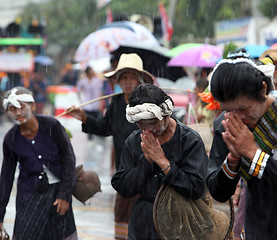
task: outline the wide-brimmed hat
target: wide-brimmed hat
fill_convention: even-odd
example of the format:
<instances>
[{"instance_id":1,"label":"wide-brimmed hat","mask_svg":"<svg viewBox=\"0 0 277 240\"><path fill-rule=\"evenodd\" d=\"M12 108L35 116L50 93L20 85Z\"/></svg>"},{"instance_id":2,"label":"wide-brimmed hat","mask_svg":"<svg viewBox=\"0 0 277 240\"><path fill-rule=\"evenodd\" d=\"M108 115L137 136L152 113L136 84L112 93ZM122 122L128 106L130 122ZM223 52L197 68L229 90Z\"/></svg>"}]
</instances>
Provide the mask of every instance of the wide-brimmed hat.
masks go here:
<instances>
[{"instance_id":1,"label":"wide-brimmed hat","mask_svg":"<svg viewBox=\"0 0 277 240\"><path fill-rule=\"evenodd\" d=\"M145 83L149 83L153 84L154 80L153 76L147 71L143 69L143 63L141 59L137 54L133 53L129 54L122 54L120 57L117 67L114 71L109 72L103 75L108 78L115 76L118 73L123 70L128 70L126 69L135 70L141 76Z\"/></svg>"}]
</instances>

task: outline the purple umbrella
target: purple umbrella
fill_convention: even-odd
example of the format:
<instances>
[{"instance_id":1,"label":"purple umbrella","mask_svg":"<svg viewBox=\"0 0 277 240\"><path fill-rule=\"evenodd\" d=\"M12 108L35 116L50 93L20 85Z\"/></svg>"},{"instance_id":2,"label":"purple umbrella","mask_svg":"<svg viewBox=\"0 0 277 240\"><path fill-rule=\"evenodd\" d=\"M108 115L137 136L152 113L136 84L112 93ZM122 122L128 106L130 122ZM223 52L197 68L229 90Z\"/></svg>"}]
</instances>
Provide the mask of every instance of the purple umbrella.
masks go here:
<instances>
[{"instance_id":1,"label":"purple umbrella","mask_svg":"<svg viewBox=\"0 0 277 240\"><path fill-rule=\"evenodd\" d=\"M214 67L219 59L222 57L223 51L224 50L219 47L214 45L207 44L205 44L198 47L196 47L186 50L170 60L168 63L168 66L179 66L198 67Z\"/></svg>"}]
</instances>

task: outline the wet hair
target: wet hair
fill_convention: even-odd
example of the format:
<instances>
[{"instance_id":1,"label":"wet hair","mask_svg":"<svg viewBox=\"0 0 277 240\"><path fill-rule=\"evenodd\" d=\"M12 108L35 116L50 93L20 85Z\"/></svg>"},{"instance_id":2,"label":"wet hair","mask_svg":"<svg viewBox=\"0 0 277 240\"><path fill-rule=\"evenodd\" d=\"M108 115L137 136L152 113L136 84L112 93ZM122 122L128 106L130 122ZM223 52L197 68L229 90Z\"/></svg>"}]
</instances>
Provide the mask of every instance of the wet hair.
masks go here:
<instances>
[{"instance_id":1,"label":"wet hair","mask_svg":"<svg viewBox=\"0 0 277 240\"><path fill-rule=\"evenodd\" d=\"M219 65L213 73L211 81L211 91L213 96L217 101L222 102L230 101L236 99L239 95L243 95L255 100L260 101L265 101L265 97L261 95L261 91L263 87L263 82L267 83L267 95L273 88L270 78L266 76L258 69L246 62L240 62L235 64L233 63L223 63Z\"/></svg>"},{"instance_id":2,"label":"wet hair","mask_svg":"<svg viewBox=\"0 0 277 240\"><path fill-rule=\"evenodd\" d=\"M17 92L14 94L18 95L25 94L29 94L33 96L33 93L31 91L24 87L18 86L16 87L15 87L9 90L4 93L4 97L2 98L8 98L11 93L13 89L17 89Z\"/></svg>"},{"instance_id":3,"label":"wet hair","mask_svg":"<svg viewBox=\"0 0 277 240\"><path fill-rule=\"evenodd\" d=\"M163 103L168 99L170 99L170 100L174 106L174 103L171 97L166 94L163 90L156 86L151 84L144 84L136 87L131 94L129 98L129 106L132 107L137 106L135 105L140 105L144 103L153 103L159 106Z\"/></svg>"},{"instance_id":4,"label":"wet hair","mask_svg":"<svg viewBox=\"0 0 277 240\"><path fill-rule=\"evenodd\" d=\"M85 70L85 74L88 75L89 71L93 69L89 66L87 66Z\"/></svg>"}]
</instances>

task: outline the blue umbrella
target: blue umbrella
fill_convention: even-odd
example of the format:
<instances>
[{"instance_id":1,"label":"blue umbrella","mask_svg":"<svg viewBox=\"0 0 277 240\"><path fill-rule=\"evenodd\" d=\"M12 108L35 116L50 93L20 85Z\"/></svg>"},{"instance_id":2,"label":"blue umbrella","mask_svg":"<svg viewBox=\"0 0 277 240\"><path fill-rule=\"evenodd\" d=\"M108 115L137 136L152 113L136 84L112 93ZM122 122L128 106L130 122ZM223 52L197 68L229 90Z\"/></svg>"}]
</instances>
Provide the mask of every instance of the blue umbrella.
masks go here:
<instances>
[{"instance_id":1,"label":"blue umbrella","mask_svg":"<svg viewBox=\"0 0 277 240\"><path fill-rule=\"evenodd\" d=\"M270 48L269 46L265 45L253 45L249 44L244 47L247 52L248 53L250 54L250 58L259 58L262 53Z\"/></svg>"},{"instance_id":2,"label":"blue umbrella","mask_svg":"<svg viewBox=\"0 0 277 240\"><path fill-rule=\"evenodd\" d=\"M43 55L38 55L36 56L35 57L35 63L38 63L44 66L49 66L53 64L54 63L53 59L47 56Z\"/></svg>"}]
</instances>

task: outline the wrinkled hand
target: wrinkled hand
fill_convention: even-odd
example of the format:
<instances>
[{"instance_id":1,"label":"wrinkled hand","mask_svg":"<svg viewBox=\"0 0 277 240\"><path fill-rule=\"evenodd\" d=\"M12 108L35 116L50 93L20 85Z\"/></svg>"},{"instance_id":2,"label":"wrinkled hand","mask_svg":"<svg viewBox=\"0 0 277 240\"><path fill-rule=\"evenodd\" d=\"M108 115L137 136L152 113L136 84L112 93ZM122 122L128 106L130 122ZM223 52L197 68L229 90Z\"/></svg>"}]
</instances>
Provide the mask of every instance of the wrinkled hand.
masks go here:
<instances>
[{"instance_id":1,"label":"wrinkled hand","mask_svg":"<svg viewBox=\"0 0 277 240\"><path fill-rule=\"evenodd\" d=\"M143 133L141 135L141 147L145 157L150 163L154 162L160 166L161 163L162 165L165 161L165 159L167 163L168 161L165 156L164 152L158 139L153 136L153 134L148 131L144 131L143 129Z\"/></svg>"},{"instance_id":2,"label":"wrinkled hand","mask_svg":"<svg viewBox=\"0 0 277 240\"><path fill-rule=\"evenodd\" d=\"M69 207L69 202L61 199L56 199L56 200L53 204L53 206L57 206L57 213L61 215L64 215L67 211Z\"/></svg>"},{"instance_id":3,"label":"wrinkled hand","mask_svg":"<svg viewBox=\"0 0 277 240\"><path fill-rule=\"evenodd\" d=\"M238 158L242 156L246 157L249 159L253 159L254 156L257 149L257 147L255 143L254 135L242 121L239 115L235 112L227 112L229 113L225 113L225 120L222 121L223 126L226 132L222 133L223 139L233 157Z\"/></svg>"},{"instance_id":4,"label":"wrinkled hand","mask_svg":"<svg viewBox=\"0 0 277 240\"><path fill-rule=\"evenodd\" d=\"M85 123L86 121L86 114L84 110L76 107L77 106L73 106L65 110L70 112L67 113L67 115L68 115L73 117Z\"/></svg>"}]
</instances>

